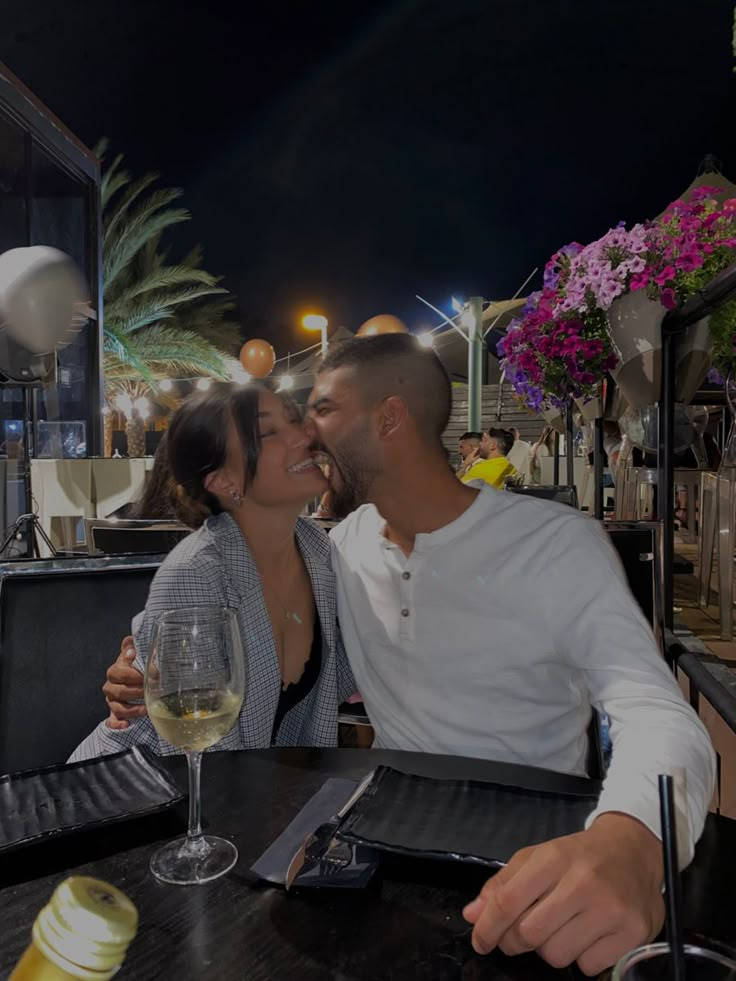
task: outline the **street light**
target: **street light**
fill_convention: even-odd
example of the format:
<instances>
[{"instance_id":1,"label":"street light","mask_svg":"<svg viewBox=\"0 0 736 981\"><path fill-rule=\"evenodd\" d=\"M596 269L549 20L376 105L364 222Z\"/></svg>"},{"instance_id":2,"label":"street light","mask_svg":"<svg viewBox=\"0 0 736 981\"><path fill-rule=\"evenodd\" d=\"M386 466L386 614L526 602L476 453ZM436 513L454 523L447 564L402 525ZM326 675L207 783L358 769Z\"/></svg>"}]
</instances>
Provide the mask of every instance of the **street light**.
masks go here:
<instances>
[{"instance_id":1,"label":"street light","mask_svg":"<svg viewBox=\"0 0 736 981\"><path fill-rule=\"evenodd\" d=\"M317 314L307 314L302 319L302 326L306 329L313 331L320 331L321 335L321 349L322 357L325 358L328 349L327 332L328 321L325 316Z\"/></svg>"}]
</instances>

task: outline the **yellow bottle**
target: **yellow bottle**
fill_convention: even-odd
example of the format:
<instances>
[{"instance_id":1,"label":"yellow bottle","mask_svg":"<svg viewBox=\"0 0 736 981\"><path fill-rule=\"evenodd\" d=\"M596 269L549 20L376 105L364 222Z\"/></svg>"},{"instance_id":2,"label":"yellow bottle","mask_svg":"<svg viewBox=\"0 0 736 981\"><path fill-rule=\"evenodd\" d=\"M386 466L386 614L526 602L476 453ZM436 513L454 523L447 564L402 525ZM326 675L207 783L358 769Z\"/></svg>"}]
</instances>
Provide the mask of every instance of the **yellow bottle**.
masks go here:
<instances>
[{"instance_id":1,"label":"yellow bottle","mask_svg":"<svg viewBox=\"0 0 736 981\"><path fill-rule=\"evenodd\" d=\"M113 886L91 877L73 876L63 881L55 890L48 905L41 910L33 925L32 940L8 981L106 981L116 973L124 959L129 945L136 933L138 920L136 907L125 894Z\"/></svg>"}]
</instances>

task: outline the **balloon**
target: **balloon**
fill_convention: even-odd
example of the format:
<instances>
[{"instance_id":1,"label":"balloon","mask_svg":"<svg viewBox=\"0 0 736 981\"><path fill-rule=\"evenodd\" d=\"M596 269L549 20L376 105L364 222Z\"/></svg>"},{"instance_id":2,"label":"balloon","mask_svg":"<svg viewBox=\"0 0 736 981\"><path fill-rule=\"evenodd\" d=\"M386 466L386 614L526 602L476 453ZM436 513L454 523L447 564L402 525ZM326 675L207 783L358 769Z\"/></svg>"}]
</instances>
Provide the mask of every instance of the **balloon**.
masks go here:
<instances>
[{"instance_id":1,"label":"balloon","mask_svg":"<svg viewBox=\"0 0 736 981\"><path fill-rule=\"evenodd\" d=\"M398 333L408 333L408 329L400 319L390 314L382 314L373 317L363 323L356 333L356 337L371 337L383 334Z\"/></svg>"},{"instance_id":2,"label":"balloon","mask_svg":"<svg viewBox=\"0 0 736 981\"><path fill-rule=\"evenodd\" d=\"M79 326L74 322L87 300L88 294L83 278L73 261L60 250L44 246L34 246L9 250L0 255L0 319L8 333L20 346L37 354L49 352L57 345L69 342L74 331Z\"/></svg>"},{"instance_id":3,"label":"balloon","mask_svg":"<svg viewBox=\"0 0 736 981\"><path fill-rule=\"evenodd\" d=\"M239 359L244 369L254 378L258 379L267 377L273 369L275 362L275 352L271 344L261 339L253 339L245 343L241 349Z\"/></svg>"}]
</instances>

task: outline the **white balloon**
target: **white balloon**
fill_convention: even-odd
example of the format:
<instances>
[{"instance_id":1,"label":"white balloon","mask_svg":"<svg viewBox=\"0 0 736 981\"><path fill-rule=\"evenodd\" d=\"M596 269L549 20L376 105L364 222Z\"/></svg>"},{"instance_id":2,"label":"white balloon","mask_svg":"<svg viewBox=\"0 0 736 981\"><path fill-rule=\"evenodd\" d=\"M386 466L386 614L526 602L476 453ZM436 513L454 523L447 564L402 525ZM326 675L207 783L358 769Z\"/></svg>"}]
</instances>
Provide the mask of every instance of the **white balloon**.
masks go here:
<instances>
[{"instance_id":1,"label":"white balloon","mask_svg":"<svg viewBox=\"0 0 736 981\"><path fill-rule=\"evenodd\" d=\"M70 257L56 249L43 245L8 250L0 255L0 324L19 345L37 354L51 351L56 346L69 341L73 331L78 328L74 318L85 303L88 293L83 277Z\"/></svg>"}]
</instances>

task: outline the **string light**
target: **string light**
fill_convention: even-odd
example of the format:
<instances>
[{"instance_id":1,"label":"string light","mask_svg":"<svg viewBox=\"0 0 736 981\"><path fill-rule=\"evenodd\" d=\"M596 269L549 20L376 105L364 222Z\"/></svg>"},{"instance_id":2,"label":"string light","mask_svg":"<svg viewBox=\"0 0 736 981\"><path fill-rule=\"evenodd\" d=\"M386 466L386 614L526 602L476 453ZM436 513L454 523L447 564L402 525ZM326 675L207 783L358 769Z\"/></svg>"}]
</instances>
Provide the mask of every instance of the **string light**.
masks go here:
<instances>
[{"instance_id":1,"label":"string light","mask_svg":"<svg viewBox=\"0 0 736 981\"><path fill-rule=\"evenodd\" d=\"M199 378L196 383L196 388L201 391L207 391L211 386L211 379L207 378Z\"/></svg>"},{"instance_id":2,"label":"string light","mask_svg":"<svg viewBox=\"0 0 736 981\"><path fill-rule=\"evenodd\" d=\"M428 349L433 347L434 343L434 338L431 332L426 332L418 335L418 341L421 346Z\"/></svg>"},{"instance_id":3,"label":"string light","mask_svg":"<svg viewBox=\"0 0 736 981\"><path fill-rule=\"evenodd\" d=\"M169 392L173 390L173 381L170 379L165 379L160 382L160 386L161 391L165 392Z\"/></svg>"}]
</instances>

